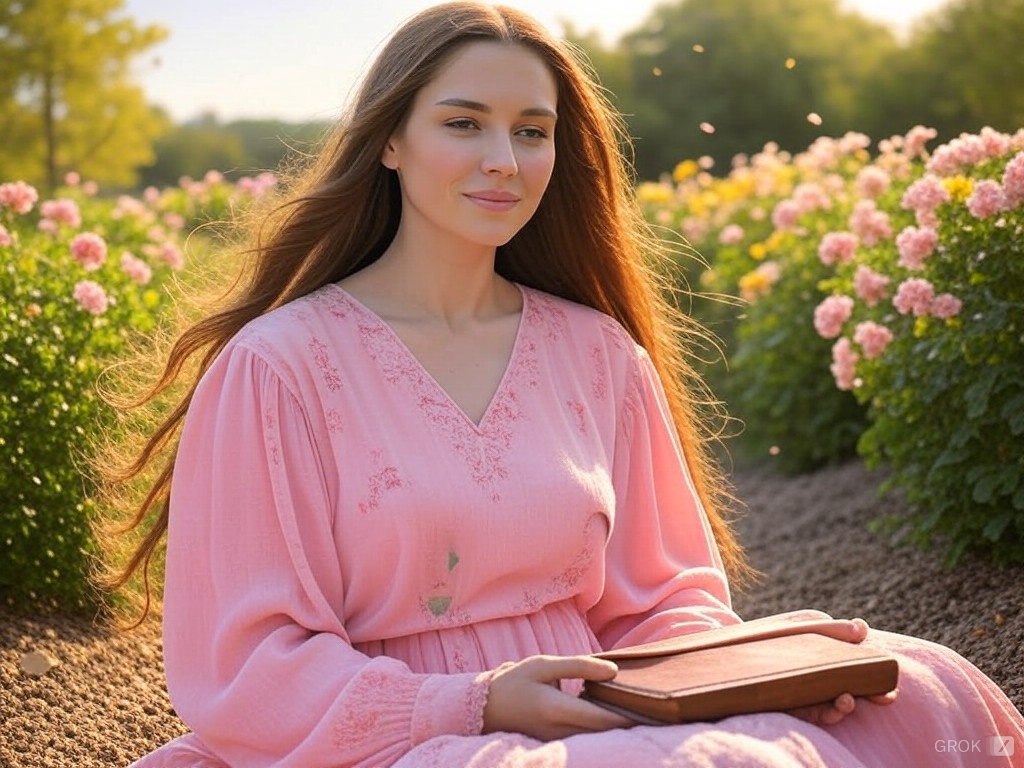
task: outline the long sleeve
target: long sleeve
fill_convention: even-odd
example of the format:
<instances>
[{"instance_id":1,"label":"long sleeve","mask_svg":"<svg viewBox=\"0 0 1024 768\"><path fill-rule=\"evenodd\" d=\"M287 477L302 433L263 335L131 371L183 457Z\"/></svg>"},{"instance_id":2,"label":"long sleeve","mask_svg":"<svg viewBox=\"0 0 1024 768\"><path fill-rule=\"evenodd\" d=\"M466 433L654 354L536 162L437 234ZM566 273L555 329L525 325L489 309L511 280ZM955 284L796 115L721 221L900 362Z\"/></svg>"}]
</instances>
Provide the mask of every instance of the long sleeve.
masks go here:
<instances>
[{"instance_id":1,"label":"long sleeve","mask_svg":"<svg viewBox=\"0 0 1024 768\"><path fill-rule=\"evenodd\" d=\"M336 545L331 498L342 479L333 456L321 449L310 419L286 382L263 357L236 343L208 370L193 398L180 442L172 487L165 588L165 659L169 691L178 713L211 750L228 764L256 768L263 766L388 766L414 746L436 735L479 733L486 694L486 674L414 674L404 663L385 657L371 658L353 649L341 617L344 588Z\"/></svg>"},{"instance_id":2,"label":"long sleeve","mask_svg":"<svg viewBox=\"0 0 1024 768\"><path fill-rule=\"evenodd\" d=\"M612 469L612 480L616 495L614 522L606 548L604 592L599 602L588 612L588 621L602 646L607 649L638 644L739 622L739 618L731 609L727 580L709 524L692 483L660 380L648 355L638 349L635 369L629 383L620 418Z\"/></svg>"}]
</instances>

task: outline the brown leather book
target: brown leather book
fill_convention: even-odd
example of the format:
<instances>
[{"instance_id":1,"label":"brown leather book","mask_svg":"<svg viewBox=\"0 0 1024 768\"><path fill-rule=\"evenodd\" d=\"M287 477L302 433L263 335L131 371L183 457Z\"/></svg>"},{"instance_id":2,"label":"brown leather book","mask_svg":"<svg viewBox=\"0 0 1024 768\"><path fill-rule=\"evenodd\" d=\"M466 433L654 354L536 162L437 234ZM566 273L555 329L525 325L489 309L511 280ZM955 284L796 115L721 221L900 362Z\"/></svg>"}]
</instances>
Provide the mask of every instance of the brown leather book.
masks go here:
<instances>
[{"instance_id":1,"label":"brown leather book","mask_svg":"<svg viewBox=\"0 0 1024 768\"><path fill-rule=\"evenodd\" d=\"M639 722L657 724L715 720L732 715L770 711L782 711L831 701L843 693L864 696L888 693L897 687L898 667L897 659L879 650L838 640L812 631L744 639L743 624L658 643L596 654L614 660L620 668L613 681L585 682L584 697L623 714Z\"/></svg>"}]
</instances>

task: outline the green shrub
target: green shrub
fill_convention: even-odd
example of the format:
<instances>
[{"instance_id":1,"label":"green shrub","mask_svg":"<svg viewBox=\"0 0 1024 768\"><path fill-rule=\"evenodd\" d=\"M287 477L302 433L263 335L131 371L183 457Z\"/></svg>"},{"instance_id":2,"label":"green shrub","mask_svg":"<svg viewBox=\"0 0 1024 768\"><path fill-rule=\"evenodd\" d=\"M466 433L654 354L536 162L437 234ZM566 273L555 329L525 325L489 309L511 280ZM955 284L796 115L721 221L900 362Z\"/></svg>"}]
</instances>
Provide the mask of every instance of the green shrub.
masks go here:
<instances>
[{"instance_id":1,"label":"green shrub","mask_svg":"<svg viewBox=\"0 0 1024 768\"><path fill-rule=\"evenodd\" d=\"M998 561L1024 561L1024 150L1024 143L1000 143L997 136L985 133L961 138L937 151L929 162L929 171L918 186L947 191L948 200L917 214L919 220L897 235L901 244L873 254L869 266L890 279L890 299L872 307L858 300L840 338L854 380L839 371L838 384L851 387L860 401L868 405L871 424L860 440L860 450L869 463L892 468L887 487L899 487L916 509L908 524L912 538L921 544L940 539L952 564L968 549L985 551ZM855 263L843 264L828 288L854 296Z\"/></svg>"},{"instance_id":2,"label":"green shrub","mask_svg":"<svg viewBox=\"0 0 1024 768\"><path fill-rule=\"evenodd\" d=\"M88 458L94 445L117 428L118 414L100 398L96 380L103 370L168 319L172 301L169 289L183 273L185 233L211 217L222 215L249 196L213 177L200 185L160 192L149 189L143 199L124 197L109 201L92 196L87 185L74 184L62 190L59 201L38 202L36 191L21 183L0 184L0 502L0 598L9 603L46 603L80 608L96 603L87 578L96 547L90 523L97 511L96 482ZM190 240L189 258L205 254L204 240Z\"/></svg>"}]
</instances>

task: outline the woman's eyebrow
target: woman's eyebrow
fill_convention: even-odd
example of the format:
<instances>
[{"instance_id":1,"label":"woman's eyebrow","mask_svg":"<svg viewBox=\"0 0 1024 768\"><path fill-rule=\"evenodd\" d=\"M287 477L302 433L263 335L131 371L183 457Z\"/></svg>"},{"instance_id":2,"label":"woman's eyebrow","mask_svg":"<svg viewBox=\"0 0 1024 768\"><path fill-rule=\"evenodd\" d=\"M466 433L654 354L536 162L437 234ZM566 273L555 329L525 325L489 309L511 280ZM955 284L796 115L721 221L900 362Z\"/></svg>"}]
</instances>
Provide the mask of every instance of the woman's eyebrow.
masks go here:
<instances>
[{"instance_id":1,"label":"woman's eyebrow","mask_svg":"<svg viewBox=\"0 0 1024 768\"><path fill-rule=\"evenodd\" d=\"M438 106L454 106L488 114L493 111L491 107L483 103L464 98L452 97L440 101L435 104ZM557 115L554 111L543 107L525 108L520 114L524 116L538 116L556 119Z\"/></svg>"}]
</instances>

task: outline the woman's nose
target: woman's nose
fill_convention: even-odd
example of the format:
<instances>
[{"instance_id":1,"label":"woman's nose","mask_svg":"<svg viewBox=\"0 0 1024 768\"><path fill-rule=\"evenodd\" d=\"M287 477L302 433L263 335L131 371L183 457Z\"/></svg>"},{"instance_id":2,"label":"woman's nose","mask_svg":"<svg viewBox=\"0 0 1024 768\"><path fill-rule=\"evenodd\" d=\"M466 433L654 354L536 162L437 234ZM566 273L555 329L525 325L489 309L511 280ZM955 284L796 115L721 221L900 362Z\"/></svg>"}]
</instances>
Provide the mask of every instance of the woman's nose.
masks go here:
<instances>
[{"instance_id":1,"label":"woman's nose","mask_svg":"<svg viewBox=\"0 0 1024 768\"><path fill-rule=\"evenodd\" d=\"M518 165L511 139L507 137L497 137L488 143L483 161L483 172L510 176L515 175L518 171Z\"/></svg>"}]
</instances>

